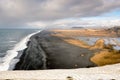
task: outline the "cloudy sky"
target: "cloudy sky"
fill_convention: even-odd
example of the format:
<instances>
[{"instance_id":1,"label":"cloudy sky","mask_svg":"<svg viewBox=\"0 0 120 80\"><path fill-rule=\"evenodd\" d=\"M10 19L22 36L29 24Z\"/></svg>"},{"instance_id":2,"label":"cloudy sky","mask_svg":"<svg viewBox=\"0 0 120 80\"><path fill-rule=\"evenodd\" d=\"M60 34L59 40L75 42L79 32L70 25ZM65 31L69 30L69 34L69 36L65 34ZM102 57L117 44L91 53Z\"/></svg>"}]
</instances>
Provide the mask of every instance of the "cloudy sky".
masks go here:
<instances>
[{"instance_id":1,"label":"cloudy sky","mask_svg":"<svg viewBox=\"0 0 120 80\"><path fill-rule=\"evenodd\" d=\"M31 28L48 27L60 27L73 26L90 25L120 25L120 4L120 0L0 0L0 28Z\"/></svg>"}]
</instances>

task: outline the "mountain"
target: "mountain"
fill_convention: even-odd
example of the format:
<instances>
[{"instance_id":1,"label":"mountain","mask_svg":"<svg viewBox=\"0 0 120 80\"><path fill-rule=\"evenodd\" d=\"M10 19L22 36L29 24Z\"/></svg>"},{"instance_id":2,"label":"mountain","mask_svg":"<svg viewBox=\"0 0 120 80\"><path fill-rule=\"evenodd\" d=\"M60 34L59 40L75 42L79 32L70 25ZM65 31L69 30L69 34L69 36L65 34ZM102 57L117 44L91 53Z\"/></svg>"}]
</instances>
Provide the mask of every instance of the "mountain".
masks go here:
<instances>
[{"instance_id":1,"label":"mountain","mask_svg":"<svg viewBox=\"0 0 120 80\"><path fill-rule=\"evenodd\" d=\"M120 37L120 26L114 26L116 27L108 28L107 31L111 32L115 32L117 35L118 36Z\"/></svg>"}]
</instances>

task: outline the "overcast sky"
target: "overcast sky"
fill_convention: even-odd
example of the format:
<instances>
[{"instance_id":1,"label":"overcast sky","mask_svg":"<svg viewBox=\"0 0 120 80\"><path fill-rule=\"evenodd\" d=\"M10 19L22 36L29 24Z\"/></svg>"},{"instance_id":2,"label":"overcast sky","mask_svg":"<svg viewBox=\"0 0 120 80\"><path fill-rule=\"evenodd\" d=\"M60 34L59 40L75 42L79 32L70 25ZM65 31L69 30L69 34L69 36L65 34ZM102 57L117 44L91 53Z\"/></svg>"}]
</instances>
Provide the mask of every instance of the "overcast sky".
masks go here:
<instances>
[{"instance_id":1,"label":"overcast sky","mask_svg":"<svg viewBox=\"0 0 120 80\"><path fill-rule=\"evenodd\" d=\"M0 27L9 28L26 28L24 27L32 28L41 27L48 26L46 27L57 26L62 26L60 27L69 26L76 26L88 24L92 24L92 25L96 23L98 25L105 24L103 23L117 24L119 25L120 18L119 13L120 15L120 0L0 0ZM99 19L101 20L99 24Z\"/></svg>"}]
</instances>

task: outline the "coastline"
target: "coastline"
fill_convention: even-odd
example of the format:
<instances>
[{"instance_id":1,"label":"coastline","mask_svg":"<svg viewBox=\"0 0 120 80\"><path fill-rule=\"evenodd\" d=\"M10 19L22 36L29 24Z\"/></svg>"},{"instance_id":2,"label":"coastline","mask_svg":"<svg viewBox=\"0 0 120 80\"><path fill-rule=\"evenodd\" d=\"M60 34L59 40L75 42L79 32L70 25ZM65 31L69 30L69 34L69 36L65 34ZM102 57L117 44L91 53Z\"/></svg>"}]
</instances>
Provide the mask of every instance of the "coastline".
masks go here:
<instances>
[{"instance_id":1,"label":"coastline","mask_svg":"<svg viewBox=\"0 0 120 80\"><path fill-rule=\"evenodd\" d=\"M51 69L68 69L77 68L92 67L96 66L95 64L90 61L90 56L91 58L94 54L94 49L93 51L80 47L75 46L66 42L59 37L53 36L54 32L48 31L42 31L42 32L35 35L30 38L30 43L29 41L28 47L25 51L23 56L21 58L21 62L18 63L15 69L16 70L28 70ZM45 61L41 59L43 59L43 55L40 53L43 53L43 50L47 60L46 62L45 65L46 63L46 68L43 68L44 63L43 62ZM39 64L34 64L34 63L38 63ZM83 55L85 56L82 56Z\"/></svg>"},{"instance_id":2,"label":"coastline","mask_svg":"<svg viewBox=\"0 0 120 80\"><path fill-rule=\"evenodd\" d=\"M33 62L34 66L33 64L33 68L35 66L36 68L35 63L37 65L38 63L39 68L41 65L41 69L46 69L46 65L44 64L43 63L43 62L46 63L45 60L46 62L46 57L45 53L41 47L39 46L39 50L38 51L36 50L38 53L40 49L40 51L41 53L37 55L38 54L34 54L34 50L32 50L31 47L34 49L37 49L38 47L36 47L37 43L37 42L33 37L37 35L37 34L41 34L42 31L30 37L29 41L28 41L26 49L24 49L23 53L20 58L20 60L15 66L14 70L31 70L31 68L28 69L28 66L30 66L29 62L30 63L32 59L31 59L28 58L31 57L34 56L32 57L36 56L38 58L37 59L41 60L36 63ZM34 61L36 58L33 59ZM30 52L30 56L29 55ZM32 46L33 45L35 46Z\"/></svg>"},{"instance_id":3,"label":"coastline","mask_svg":"<svg viewBox=\"0 0 120 80\"><path fill-rule=\"evenodd\" d=\"M13 49L7 51L7 55L6 56L2 58L5 62L1 64L3 66L0 67L0 71L2 71L13 70L16 64L19 60L19 57L16 57L22 55L22 51L27 47L26 45L29 40L30 37L40 32L41 31L37 31L37 32L32 33L25 37L13 47Z\"/></svg>"},{"instance_id":4,"label":"coastline","mask_svg":"<svg viewBox=\"0 0 120 80\"><path fill-rule=\"evenodd\" d=\"M76 40L73 35L71 36L72 33L66 34L65 32L57 31L45 30L40 33L33 35L30 39L30 41L28 45L26 46L28 46L24 52L24 55L22 55L21 60L16 66L15 70L27 70L52 69L68 69L83 68L88 67L86 68L100 66L111 64L119 63L120 61L118 60L120 55L119 54L118 55L119 51L113 49L112 45L106 44L105 45L105 40L101 39L101 38L96 41L95 41L94 45L90 45L86 43L85 42L80 40ZM113 61L106 62L108 59L103 57L109 57L109 60L113 59L113 57L111 57L108 55L115 56L116 58L116 59L114 58L114 62L111 62ZM75 37L77 35L79 34L74 32ZM107 54L102 54L105 53ZM96 55L99 54L101 55ZM103 58L103 62L102 60ZM43 66L44 64L44 68Z\"/></svg>"},{"instance_id":5,"label":"coastline","mask_svg":"<svg viewBox=\"0 0 120 80\"><path fill-rule=\"evenodd\" d=\"M24 80L29 80L27 79L36 80L34 79L39 80L54 80L52 79L61 80L69 80L68 77L70 77L74 80L74 79L77 80L98 80L100 79L105 80L103 79L108 80L113 80L111 79L118 80L120 79L119 73L120 75L120 67L119 69L120 63L117 64L109 65L108 65L100 67L95 67L85 68L81 68L73 69L75 68L69 69L59 69L43 70L30 70L29 68L29 71L24 69L20 69L12 71L2 71L0 72L1 76L0 74L0 79L7 79ZM36 48L37 45L32 45L35 43L36 43L36 39L38 39L37 41L38 43L36 44L41 44L42 45L41 48L45 50L50 51L52 49L53 50L54 48L48 48L45 46L49 44L45 44L45 42L41 42L45 40L46 39L40 38L45 36L48 37L47 42L51 42L50 41L57 38L58 39L54 41L55 45L56 44L60 44L56 42L55 41L56 41L60 39L71 39L67 37L66 38L52 37L52 39L48 39L51 37L46 34L50 34L51 33L46 33L40 32L42 33L39 33L35 35L34 35L29 39L33 39L31 40L35 41L31 44L32 43L28 42L27 47L28 45L35 48ZM26 58L28 57L32 57L37 53L32 53L33 55L31 56L26 56ZM28 58L27 62L31 62ZM53 31L52 35L57 33L55 33ZM38 55L35 57L37 58L40 56ZM69 60L68 56L66 59ZM33 66L37 64L36 63L34 64L33 65ZM51 45L48 46L51 47ZM27 48L26 51L28 51ZM41 61L39 60L38 60L39 62ZM56 52L58 52L57 50ZM57 56L59 56L58 54ZM81 56L83 56L82 54ZM76 57L75 59L77 59ZM27 63L26 65L28 65ZM29 48L30 50L30 47Z\"/></svg>"}]
</instances>

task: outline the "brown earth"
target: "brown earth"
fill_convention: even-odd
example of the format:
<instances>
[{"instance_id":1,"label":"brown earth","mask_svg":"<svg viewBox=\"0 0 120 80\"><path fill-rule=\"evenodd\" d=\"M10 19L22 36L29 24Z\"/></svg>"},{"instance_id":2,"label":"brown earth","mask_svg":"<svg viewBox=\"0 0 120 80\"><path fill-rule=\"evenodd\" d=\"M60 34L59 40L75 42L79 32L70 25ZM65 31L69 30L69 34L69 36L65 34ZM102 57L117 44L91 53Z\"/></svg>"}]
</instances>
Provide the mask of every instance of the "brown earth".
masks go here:
<instances>
[{"instance_id":1,"label":"brown earth","mask_svg":"<svg viewBox=\"0 0 120 80\"><path fill-rule=\"evenodd\" d=\"M58 29L60 30L51 30L58 34L55 35L60 36L66 36L64 37L69 36L89 36L90 38L90 36L94 37L92 36L97 37L117 37L117 33L113 31L111 32L110 32L106 30L99 30L85 29L76 29L78 30L74 29L72 30L70 29L66 30L62 30Z\"/></svg>"}]
</instances>

